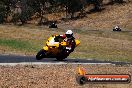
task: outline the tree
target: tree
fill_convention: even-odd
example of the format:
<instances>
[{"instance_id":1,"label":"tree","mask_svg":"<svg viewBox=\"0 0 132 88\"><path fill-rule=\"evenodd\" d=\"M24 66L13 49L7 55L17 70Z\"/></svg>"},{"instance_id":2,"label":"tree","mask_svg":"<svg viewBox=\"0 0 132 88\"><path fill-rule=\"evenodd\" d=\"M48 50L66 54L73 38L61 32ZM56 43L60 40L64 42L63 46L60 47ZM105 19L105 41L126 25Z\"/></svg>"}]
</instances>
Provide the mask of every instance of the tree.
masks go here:
<instances>
[{"instance_id":1,"label":"tree","mask_svg":"<svg viewBox=\"0 0 132 88\"><path fill-rule=\"evenodd\" d=\"M8 13L9 15L10 10L9 6L10 8L10 0L0 0L0 23L3 23L7 17Z\"/></svg>"},{"instance_id":2,"label":"tree","mask_svg":"<svg viewBox=\"0 0 132 88\"><path fill-rule=\"evenodd\" d=\"M94 6L94 10L97 11L101 9L102 4L103 0L86 0L87 3L95 5Z\"/></svg>"},{"instance_id":3,"label":"tree","mask_svg":"<svg viewBox=\"0 0 132 88\"><path fill-rule=\"evenodd\" d=\"M111 3L123 3L125 1L123 0L110 0Z\"/></svg>"}]
</instances>

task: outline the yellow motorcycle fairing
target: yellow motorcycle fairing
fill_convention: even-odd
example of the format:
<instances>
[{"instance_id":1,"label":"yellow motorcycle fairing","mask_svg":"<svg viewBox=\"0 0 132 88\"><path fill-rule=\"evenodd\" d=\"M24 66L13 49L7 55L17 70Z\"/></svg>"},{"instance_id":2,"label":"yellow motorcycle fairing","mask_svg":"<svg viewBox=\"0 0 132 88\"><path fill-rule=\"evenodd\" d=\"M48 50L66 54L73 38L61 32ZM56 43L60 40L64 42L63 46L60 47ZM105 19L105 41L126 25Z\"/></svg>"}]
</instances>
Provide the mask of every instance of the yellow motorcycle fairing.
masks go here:
<instances>
[{"instance_id":1,"label":"yellow motorcycle fairing","mask_svg":"<svg viewBox=\"0 0 132 88\"><path fill-rule=\"evenodd\" d=\"M58 53L59 53L59 48L58 50L59 44L59 42L54 42L55 35L54 37L52 34L51 38L50 36L46 43L46 46L43 47L44 50L48 52L46 53L51 53L55 55Z\"/></svg>"},{"instance_id":2,"label":"yellow motorcycle fairing","mask_svg":"<svg viewBox=\"0 0 132 88\"><path fill-rule=\"evenodd\" d=\"M47 51L49 50L47 46L44 46L43 49Z\"/></svg>"},{"instance_id":3,"label":"yellow motorcycle fairing","mask_svg":"<svg viewBox=\"0 0 132 88\"><path fill-rule=\"evenodd\" d=\"M60 51L59 47L60 45L65 47L66 45L67 47L67 43L64 41L63 41L59 43L60 42L55 42L54 38L55 40L55 36L53 35L50 37L49 37L46 43L46 46L43 47L44 50L48 52L46 53L52 53L54 55L58 54ZM80 41L79 40L75 40L76 46L77 47L80 43Z\"/></svg>"},{"instance_id":4,"label":"yellow motorcycle fairing","mask_svg":"<svg viewBox=\"0 0 132 88\"><path fill-rule=\"evenodd\" d=\"M76 48L80 43L80 41L79 40L75 40L76 44Z\"/></svg>"},{"instance_id":5,"label":"yellow motorcycle fairing","mask_svg":"<svg viewBox=\"0 0 132 88\"><path fill-rule=\"evenodd\" d=\"M68 44L65 42L61 42L61 44L60 42L61 46L66 46Z\"/></svg>"}]
</instances>

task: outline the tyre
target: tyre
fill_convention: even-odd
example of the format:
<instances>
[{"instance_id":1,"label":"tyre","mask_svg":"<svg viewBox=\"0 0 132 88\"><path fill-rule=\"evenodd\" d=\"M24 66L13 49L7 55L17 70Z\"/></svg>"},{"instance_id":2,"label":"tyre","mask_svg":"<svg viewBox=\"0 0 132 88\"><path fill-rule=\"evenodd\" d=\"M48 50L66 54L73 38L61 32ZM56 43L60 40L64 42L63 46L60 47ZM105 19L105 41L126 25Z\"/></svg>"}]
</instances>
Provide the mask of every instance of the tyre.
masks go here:
<instances>
[{"instance_id":1,"label":"tyre","mask_svg":"<svg viewBox=\"0 0 132 88\"><path fill-rule=\"evenodd\" d=\"M121 29L118 30L121 31Z\"/></svg>"},{"instance_id":2,"label":"tyre","mask_svg":"<svg viewBox=\"0 0 132 88\"><path fill-rule=\"evenodd\" d=\"M61 49L63 50L61 52L57 57L56 55L56 59L59 61L62 61L70 55L68 54L67 54L66 50Z\"/></svg>"},{"instance_id":3,"label":"tyre","mask_svg":"<svg viewBox=\"0 0 132 88\"><path fill-rule=\"evenodd\" d=\"M59 61L62 61L66 58L64 57L57 57L55 58Z\"/></svg>"},{"instance_id":4,"label":"tyre","mask_svg":"<svg viewBox=\"0 0 132 88\"><path fill-rule=\"evenodd\" d=\"M78 76L76 79L77 83L81 85L85 84L87 81L86 77L82 76Z\"/></svg>"},{"instance_id":5,"label":"tyre","mask_svg":"<svg viewBox=\"0 0 132 88\"><path fill-rule=\"evenodd\" d=\"M55 27L56 28L58 28L56 24Z\"/></svg>"},{"instance_id":6,"label":"tyre","mask_svg":"<svg viewBox=\"0 0 132 88\"><path fill-rule=\"evenodd\" d=\"M52 28L50 25L49 28Z\"/></svg>"},{"instance_id":7,"label":"tyre","mask_svg":"<svg viewBox=\"0 0 132 88\"><path fill-rule=\"evenodd\" d=\"M67 59L67 56L63 54L61 55L56 57L56 59L59 61L63 61L66 57Z\"/></svg>"},{"instance_id":8,"label":"tyre","mask_svg":"<svg viewBox=\"0 0 132 88\"><path fill-rule=\"evenodd\" d=\"M37 60L41 60L45 55L45 51L42 49L37 53L36 58Z\"/></svg>"},{"instance_id":9,"label":"tyre","mask_svg":"<svg viewBox=\"0 0 132 88\"><path fill-rule=\"evenodd\" d=\"M116 31L116 29L113 29L113 31Z\"/></svg>"}]
</instances>

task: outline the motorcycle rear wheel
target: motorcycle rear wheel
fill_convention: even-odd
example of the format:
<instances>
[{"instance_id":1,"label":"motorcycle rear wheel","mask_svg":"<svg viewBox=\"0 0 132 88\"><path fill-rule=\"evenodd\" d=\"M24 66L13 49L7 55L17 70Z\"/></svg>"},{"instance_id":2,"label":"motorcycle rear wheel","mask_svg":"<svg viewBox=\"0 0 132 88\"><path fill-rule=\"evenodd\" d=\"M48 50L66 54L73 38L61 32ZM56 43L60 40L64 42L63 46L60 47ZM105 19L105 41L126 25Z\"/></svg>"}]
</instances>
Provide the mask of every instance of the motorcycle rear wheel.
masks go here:
<instances>
[{"instance_id":1,"label":"motorcycle rear wheel","mask_svg":"<svg viewBox=\"0 0 132 88\"><path fill-rule=\"evenodd\" d=\"M63 55L65 54L61 55L55 58L59 61L63 61L66 57L67 59L67 55Z\"/></svg>"},{"instance_id":2,"label":"motorcycle rear wheel","mask_svg":"<svg viewBox=\"0 0 132 88\"><path fill-rule=\"evenodd\" d=\"M36 58L38 60L42 60L40 59L44 58L45 54L45 51L42 49L37 53Z\"/></svg>"},{"instance_id":3,"label":"motorcycle rear wheel","mask_svg":"<svg viewBox=\"0 0 132 88\"><path fill-rule=\"evenodd\" d=\"M59 61L62 61L66 58L64 57L57 57L56 59Z\"/></svg>"}]
</instances>

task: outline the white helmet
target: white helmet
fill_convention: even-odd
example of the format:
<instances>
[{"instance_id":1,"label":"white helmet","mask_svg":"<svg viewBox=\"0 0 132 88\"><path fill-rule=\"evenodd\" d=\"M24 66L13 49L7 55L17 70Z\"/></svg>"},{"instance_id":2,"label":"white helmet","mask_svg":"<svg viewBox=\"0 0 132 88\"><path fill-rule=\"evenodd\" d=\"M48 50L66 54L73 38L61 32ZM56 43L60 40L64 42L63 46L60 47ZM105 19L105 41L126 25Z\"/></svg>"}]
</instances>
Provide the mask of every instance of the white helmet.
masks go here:
<instances>
[{"instance_id":1,"label":"white helmet","mask_svg":"<svg viewBox=\"0 0 132 88\"><path fill-rule=\"evenodd\" d=\"M115 26L115 29L118 29L119 27L120 26Z\"/></svg>"},{"instance_id":2,"label":"white helmet","mask_svg":"<svg viewBox=\"0 0 132 88\"><path fill-rule=\"evenodd\" d=\"M64 34L74 35L73 34L72 30L67 30L68 31Z\"/></svg>"},{"instance_id":3,"label":"white helmet","mask_svg":"<svg viewBox=\"0 0 132 88\"><path fill-rule=\"evenodd\" d=\"M65 34L66 34L67 37L72 37L73 35L73 34L72 30L67 30Z\"/></svg>"}]
</instances>

